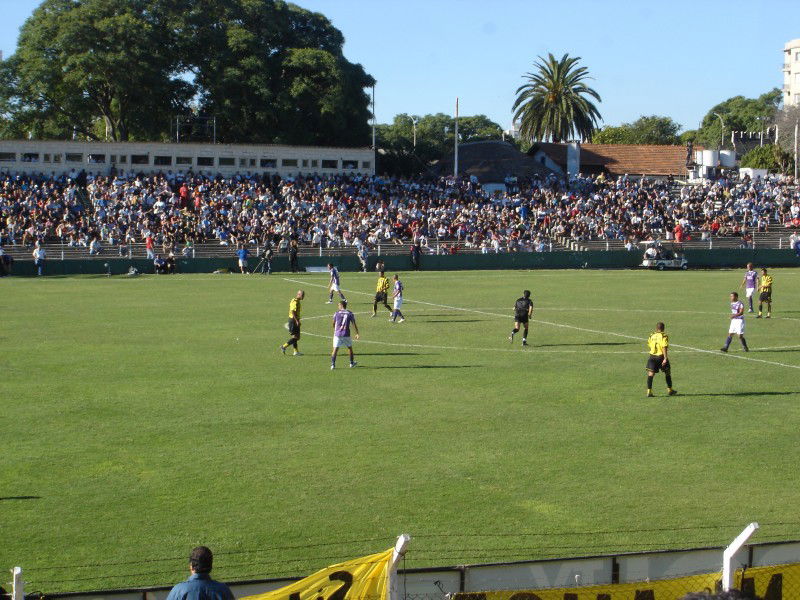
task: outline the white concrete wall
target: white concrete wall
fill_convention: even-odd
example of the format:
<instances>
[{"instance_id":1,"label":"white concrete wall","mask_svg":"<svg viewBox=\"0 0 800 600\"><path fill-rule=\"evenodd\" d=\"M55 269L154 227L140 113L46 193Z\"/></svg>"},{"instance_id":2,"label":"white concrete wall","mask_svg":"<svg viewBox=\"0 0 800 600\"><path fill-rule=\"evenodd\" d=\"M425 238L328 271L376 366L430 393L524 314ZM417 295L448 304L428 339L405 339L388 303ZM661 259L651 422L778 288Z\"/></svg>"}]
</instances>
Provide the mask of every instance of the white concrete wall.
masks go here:
<instances>
[{"instance_id":1,"label":"white concrete wall","mask_svg":"<svg viewBox=\"0 0 800 600\"><path fill-rule=\"evenodd\" d=\"M118 170L149 173L189 171L228 175L239 173L275 173L285 176L316 173L321 174L351 173L374 174L374 152L369 148L317 147L302 146L150 143L12 140L0 140L0 171L9 172L59 174L83 170L96 174L108 174L113 166Z\"/></svg>"}]
</instances>

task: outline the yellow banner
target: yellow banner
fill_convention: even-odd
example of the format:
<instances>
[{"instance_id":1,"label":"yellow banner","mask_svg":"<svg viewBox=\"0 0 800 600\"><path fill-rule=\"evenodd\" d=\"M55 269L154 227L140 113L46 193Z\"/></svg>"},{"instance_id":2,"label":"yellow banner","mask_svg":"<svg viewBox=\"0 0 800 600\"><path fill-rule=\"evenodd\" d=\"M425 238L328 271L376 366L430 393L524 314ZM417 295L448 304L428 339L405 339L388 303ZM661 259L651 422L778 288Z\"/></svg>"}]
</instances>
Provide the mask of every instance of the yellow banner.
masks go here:
<instances>
[{"instance_id":1,"label":"yellow banner","mask_svg":"<svg viewBox=\"0 0 800 600\"><path fill-rule=\"evenodd\" d=\"M584 587L505 591L469 592L455 594L453 600L677 600L689 592L712 592L717 589L721 581L721 574L717 572L664 580L645 582L582 586ZM800 564L788 564L768 567L758 567L744 570L738 569L735 575L734 587L764 600L787 600L800 598Z\"/></svg>"},{"instance_id":2,"label":"yellow banner","mask_svg":"<svg viewBox=\"0 0 800 600\"><path fill-rule=\"evenodd\" d=\"M277 590L247 597L240 600L386 600L388 583L389 567L394 549L389 550L327 567L301 580Z\"/></svg>"}]
</instances>

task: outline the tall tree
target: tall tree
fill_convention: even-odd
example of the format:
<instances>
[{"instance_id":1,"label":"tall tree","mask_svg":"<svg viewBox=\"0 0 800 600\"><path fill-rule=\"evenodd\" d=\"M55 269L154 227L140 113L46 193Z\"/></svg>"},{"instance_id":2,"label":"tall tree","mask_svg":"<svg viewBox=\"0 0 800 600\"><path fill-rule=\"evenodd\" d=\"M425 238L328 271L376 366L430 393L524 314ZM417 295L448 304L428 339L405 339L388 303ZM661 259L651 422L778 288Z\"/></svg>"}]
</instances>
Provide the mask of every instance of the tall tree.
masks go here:
<instances>
[{"instance_id":1,"label":"tall tree","mask_svg":"<svg viewBox=\"0 0 800 600\"><path fill-rule=\"evenodd\" d=\"M592 99L601 101L599 94L585 83L590 78L587 67L578 66L581 57L571 57L566 53L558 60L550 53L546 59L539 57L539 61L535 64L535 71L527 73L523 78L528 81L516 90L517 97L513 105L514 119L520 121L520 133L522 137L532 140L550 140L557 142L576 137L590 139L601 117Z\"/></svg>"},{"instance_id":2,"label":"tall tree","mask_svg":"<svg viewBox=\"0 0 800 600\"><path fill-rule=\"evenodd\" d=\"M191 96L191 85L178 76L176 59L171 52L171 33L163 29L155 17L154 0L45 0L22 27L16 53L2 66L6 73L0 93L0 100L18 130L25 130L35 137L67 137L74 131L91 138L106 137L116 140L156 137L163 130L171 114Z\"/></svg>"},{"instance_id":3,"label":"tall tree","mask_svg":"<svg viewBox=\"0 0 800 600\"><path fill-rule=\"evenodd\" d=\"M773 121L782 98L781 91L776 88L756 98L746 98L742 96L736 96L728 99L711 108L703 118L695 138L696 143L711 148L731 148L731 131L759 131L767 127Z\"/></svg>"},{"instance_id":4,"label":"tall tree","mask_svg":"<svg viewBox=\"0 0 800 600\"><path fill-rule=\"evenodd\" d=\"M615 144L637 144L670 145L679 143L678 132L682 127L669 117L654 115L650 116L643 116L631 123L624 123L619 126L606 126L592 136L592 143Z\"/></svg>"}]
</instances>

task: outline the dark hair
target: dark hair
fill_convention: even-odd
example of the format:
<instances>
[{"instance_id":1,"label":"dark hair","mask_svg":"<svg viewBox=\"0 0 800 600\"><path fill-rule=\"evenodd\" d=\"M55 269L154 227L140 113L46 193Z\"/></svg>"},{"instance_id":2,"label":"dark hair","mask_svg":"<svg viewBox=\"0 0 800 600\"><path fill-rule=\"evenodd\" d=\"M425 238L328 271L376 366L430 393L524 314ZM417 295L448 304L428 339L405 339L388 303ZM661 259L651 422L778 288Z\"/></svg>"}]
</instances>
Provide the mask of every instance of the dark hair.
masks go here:
<instances>
[{"instance_id":1,"label":"dark hair","mask_svg":"<svg viewBox=\"0 0 800 600\"><path fill-rule=\"evenodd\" d=\"M343 308L347 308L347 301L345 300L341 300L340 303Z\"/></svg>"},{"instance_id":2,"label":"dark hair","mask_svg":"<svg viewBox=\"0 0 800 600\"><path fill-rule=\"evenodd\" d=\"M529 298L531 294L530 290L524 290L523 294L524 298Z\"/></svg>"},{"instance_id":3,"label":"dark hair","mask_svg":"<svg viewBox=\"0 0 800 600\"><path fill-rule=\"evenodd\" d=\"M767 273L767 267L766 269L765 267L761 269L763 273Z\"/></svg>"},{"instance_id":4,"label":"dark hair","mask_svg":"<svg viewBox=\"0 0 800 600\"><path fill-rule=\"evenodd\" d=\"M207 547L203 546L199 546L194 548L190 554L189 559L190 565L193 571L197 573L207 573L211 571L213 562L213 552Z\"/></svg>"},{"instance_id":5,"label":"dark hair","mask_svg":"<svg viewBox=\"0 0 800 600\"><path fill-rule=\"evenodd\" d=\"M327 267L333 267L332 263L327 263Z\"/></svg>"},{"instance_id":6,"label":"dark hair","mask_svg":"<svg viewBox=\"0 0 800 600\"><path fill-rule=\"evenodd\" d=\"M380 271L380 275L383 276L384 276L384 271Z\"/></svg>"},{"instance_id":7,"label":"dark hair","mask_svg":"<svg viewBox=\"0 0 800 600\"><path fill-rule=\"evenodd\" d=\"M656 326L656 331L664 331L665 328L665 324L662 322L658 322Z\"/></svg>"},{"instance_id":8,"label":"dark hair","mask_svg":"<svg viewBox=\"0 0 800 600\"><path fill-rule=\"evenodd\" d=\"M732 291L731 294L733 296L737 298L738 298L738 292Z\"/></svg>"}]
</instances>

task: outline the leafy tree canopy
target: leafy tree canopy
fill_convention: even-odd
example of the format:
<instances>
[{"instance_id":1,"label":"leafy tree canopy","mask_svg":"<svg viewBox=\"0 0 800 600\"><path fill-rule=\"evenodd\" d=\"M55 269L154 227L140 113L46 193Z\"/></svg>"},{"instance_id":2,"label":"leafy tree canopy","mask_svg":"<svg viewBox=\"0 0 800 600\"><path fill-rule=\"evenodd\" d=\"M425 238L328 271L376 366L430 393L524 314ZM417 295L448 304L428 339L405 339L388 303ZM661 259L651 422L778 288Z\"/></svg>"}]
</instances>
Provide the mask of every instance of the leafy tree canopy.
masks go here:
<instances>
[{"instance_id":1,"label":"leafy tree canopy","mask_svg":"<svg viewBox=\"0 0 800 600\"><path fill-rule=\"evenodd\" d=\"M746 98L742 96L737 96L730 98L711 108L702 120L695 141L698 144L711 148L731 148L731 131L759 131L766 128L772 121L775 116L782 97L781 91L776 88L756 98Z\"/></svg>"},{"instance_id":2,"label":"leafy tree canopy","mask_svg":"<svg viewBox=\"0 0 800 600\"><path fill-rule=\"evenodd\" d=\"M756 147L748 152L742 157L740 165L742 167L765 169L773 173L785 173L791 163L791 156L777 145L771 144Z\"/></svg>"},{"instance_id":3,"label":"leafy tree canopy","mask_svg":"<svg viewBox=\"0 0 800 600\"><path fill-rule=\"evenodd\" d=\"M619 126L607 126L593 135L591 142L601 144L646 144L665 145L678 144L680 140L677 134L681 126L669 117L654 115L650 116L643 116L631 123L624 123Z\"/></svg>"}]
</instances>

